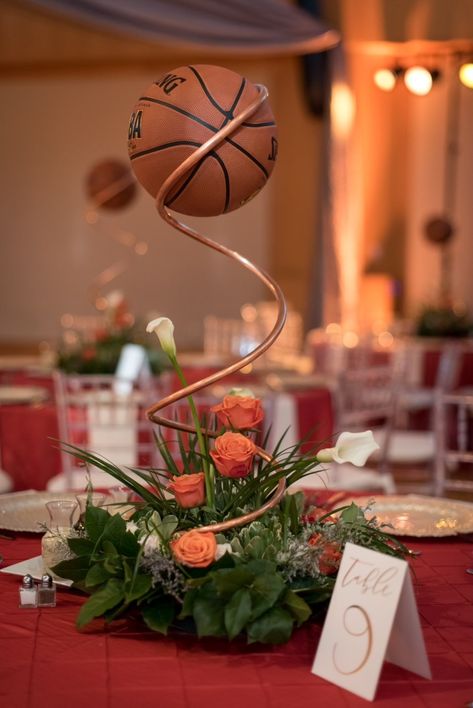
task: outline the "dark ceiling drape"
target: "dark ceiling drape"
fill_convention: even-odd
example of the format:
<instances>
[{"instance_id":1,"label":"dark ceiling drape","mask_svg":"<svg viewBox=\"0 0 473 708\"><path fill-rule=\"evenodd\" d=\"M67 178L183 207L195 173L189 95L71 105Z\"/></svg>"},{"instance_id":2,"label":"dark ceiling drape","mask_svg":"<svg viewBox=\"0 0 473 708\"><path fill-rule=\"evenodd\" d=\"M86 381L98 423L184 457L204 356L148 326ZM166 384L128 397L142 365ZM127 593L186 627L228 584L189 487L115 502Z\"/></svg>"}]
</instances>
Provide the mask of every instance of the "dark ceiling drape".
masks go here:
<instances>
[{"instance_id":1,"label":"dark ceiling drape","mask_svg":"<svg viewBox=\"0 0 473 708\"><path fill-rule=\"evenodd\" d=\"M266 55L315 53L329 49L338 43L339 35L307 12L285 0L28 0L32 3L102 28L166 44L191 48L201 48L217 54Z\"/></svg>"}]
</instances>

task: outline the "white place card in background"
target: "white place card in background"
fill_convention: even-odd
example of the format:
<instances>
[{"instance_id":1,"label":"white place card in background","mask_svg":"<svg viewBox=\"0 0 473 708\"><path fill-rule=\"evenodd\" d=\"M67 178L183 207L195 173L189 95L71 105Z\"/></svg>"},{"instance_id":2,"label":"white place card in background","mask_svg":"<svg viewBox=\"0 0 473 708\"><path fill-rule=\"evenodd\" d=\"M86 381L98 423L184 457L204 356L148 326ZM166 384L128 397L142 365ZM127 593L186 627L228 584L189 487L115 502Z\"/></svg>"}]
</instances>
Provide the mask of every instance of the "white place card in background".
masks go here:
<instances>
[{"instance_id":1,"label":"white place card in background","mask_svg":"<svg viewBox=\"0 0 473 708\"><path fill-rule=\"evenodd\" d=\"M384 659L427 678L431 678L431 674L407 562L353 544L347 543L344 552L333 593L312 669L313 673L368 700L373 701Z\"/></svg>"}]
</instances>

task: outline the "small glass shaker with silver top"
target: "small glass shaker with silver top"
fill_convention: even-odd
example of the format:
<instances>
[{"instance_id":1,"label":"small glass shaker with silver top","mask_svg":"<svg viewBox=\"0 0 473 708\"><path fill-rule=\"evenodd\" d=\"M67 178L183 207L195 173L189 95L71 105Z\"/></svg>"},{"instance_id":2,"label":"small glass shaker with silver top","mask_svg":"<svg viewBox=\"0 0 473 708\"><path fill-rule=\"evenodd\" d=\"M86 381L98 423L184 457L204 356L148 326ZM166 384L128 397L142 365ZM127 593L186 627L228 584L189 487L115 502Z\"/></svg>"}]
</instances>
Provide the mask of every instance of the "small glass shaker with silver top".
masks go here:
<instances>
[{"instance_id":1,"label":"small glass shaker with silver top","mask_svg":"<svg viewBox=\"0 0 473 708\"><path fill-rule=\"evenodd\" d=\"M37 589L32 576L27 574L22 578L22 583L19 589L19 606L22 608L37 608Z\"/></svg>"},{"instance_id":2,"label":"small glass shaker with silver top","mask_svg":"<svg viewBox=\"0 0 473 708\"><path fill-rule=\"evenodd\" d=\"M42 577L37 589L37 607L56 607L56 588L51 576L45 573Z\"/></svg>"}]
</instances>

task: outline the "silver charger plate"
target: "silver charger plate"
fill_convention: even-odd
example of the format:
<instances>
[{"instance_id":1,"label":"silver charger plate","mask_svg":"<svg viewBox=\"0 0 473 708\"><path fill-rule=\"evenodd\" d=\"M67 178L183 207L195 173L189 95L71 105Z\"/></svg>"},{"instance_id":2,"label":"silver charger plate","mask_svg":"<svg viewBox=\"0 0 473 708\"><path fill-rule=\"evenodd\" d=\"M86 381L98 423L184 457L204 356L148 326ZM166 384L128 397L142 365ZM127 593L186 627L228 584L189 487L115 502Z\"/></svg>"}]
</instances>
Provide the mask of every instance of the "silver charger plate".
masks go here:
<instances>
[{"instance_id":1,"label":"silver charger plate","mask_svg":"<svg viewBox=\"0 0 473 708\"><path fill-rule=\"evenodd\" d=\"M465 533L473 533L473 504L457 500L418 495L386 495L382 496L359 497L352 499L358 506L365 507L370 503L370 507L366 514L367 519L375 516L380 523L392 525L393 529L386 529L387 532L397 536L428 537L445 537Z\"/></svg>"},{"instance_id":2,"label":"silver charger plate","mask_svg":"<svg viewBox=\"0 0 473 708\"><path fill-rule=\"evenodd\" d=\"M64 499L71 500L75 500L75 493L65 492L53 492L29 490L13 493L0 495L0 529L22 532L44 533L44 528L41 524L49 524L49 515L45 505L48 501Z\"/></svg>"}]
</instances>

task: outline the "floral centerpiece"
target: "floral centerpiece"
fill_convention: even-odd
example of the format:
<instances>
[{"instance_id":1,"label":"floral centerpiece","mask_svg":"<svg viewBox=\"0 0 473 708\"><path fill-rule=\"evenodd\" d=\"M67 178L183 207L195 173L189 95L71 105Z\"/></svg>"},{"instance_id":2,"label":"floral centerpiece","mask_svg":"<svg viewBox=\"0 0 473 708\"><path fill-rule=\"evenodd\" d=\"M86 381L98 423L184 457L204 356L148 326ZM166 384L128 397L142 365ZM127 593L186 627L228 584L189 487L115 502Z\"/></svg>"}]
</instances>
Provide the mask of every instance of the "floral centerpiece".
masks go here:
<instances>
[{"instance_id":1,"label":"floral centerpiece","mask_svg":"<svg viewBox=\"0 0 473 708\"><path fill-rule=\"evenodd\" d=\"M156 375L161 373L168 363L158 347L151 347L139 333L134 317L122 293L116 289L103 298L105 306L101 323L92 331L82 331L68 330L64 341L58 349L56 366L67 373L90 374L113 374L116 369L122 349L128 343L143 345L146 349L151 369Z\"/></svg>"},{"instance_id":2,"label":"floral centerpiece","mask_svg":"<svg viewBox=\"0 0 473 708\"><path fill-rule=\"evenodd\" d=\"M140 616L149 628L163 634L178 627L206 636L235 638L243 633L249 642L281 643L287 641L294 629L309 619L317 606L322 606L331 595L345 543L349 541L392 555L407 556L408 550L353 503L333 511L306 505L303 492L276 494L278 489L288 487L317 470L323 462L350 462L361 466L377 447L371 432L341 434L335 446L302 456L299 445L286 449L282 438L271 455L263 455L259 444L264 416L262 404L249 390L234 389L200 420L194 399L188 399L196 432L179 432L172 442L159 435L156 439L163 461L163 468L124 470L107 460L74 447L68 448L80 459L102 469L135 492L136 500L131 508L98 508L88 504L79 536L67 540L74 557L55 566L54 573L74 581L74 585L90 595L79 613L77 623L80 628L99 616L110 622L125 615ZM176 356L172 321L161 317L148 325L148 330L155 331L180 380L186 384ZM172 449L177 442L178 456Z\"/></svg>"}]
</instances>

